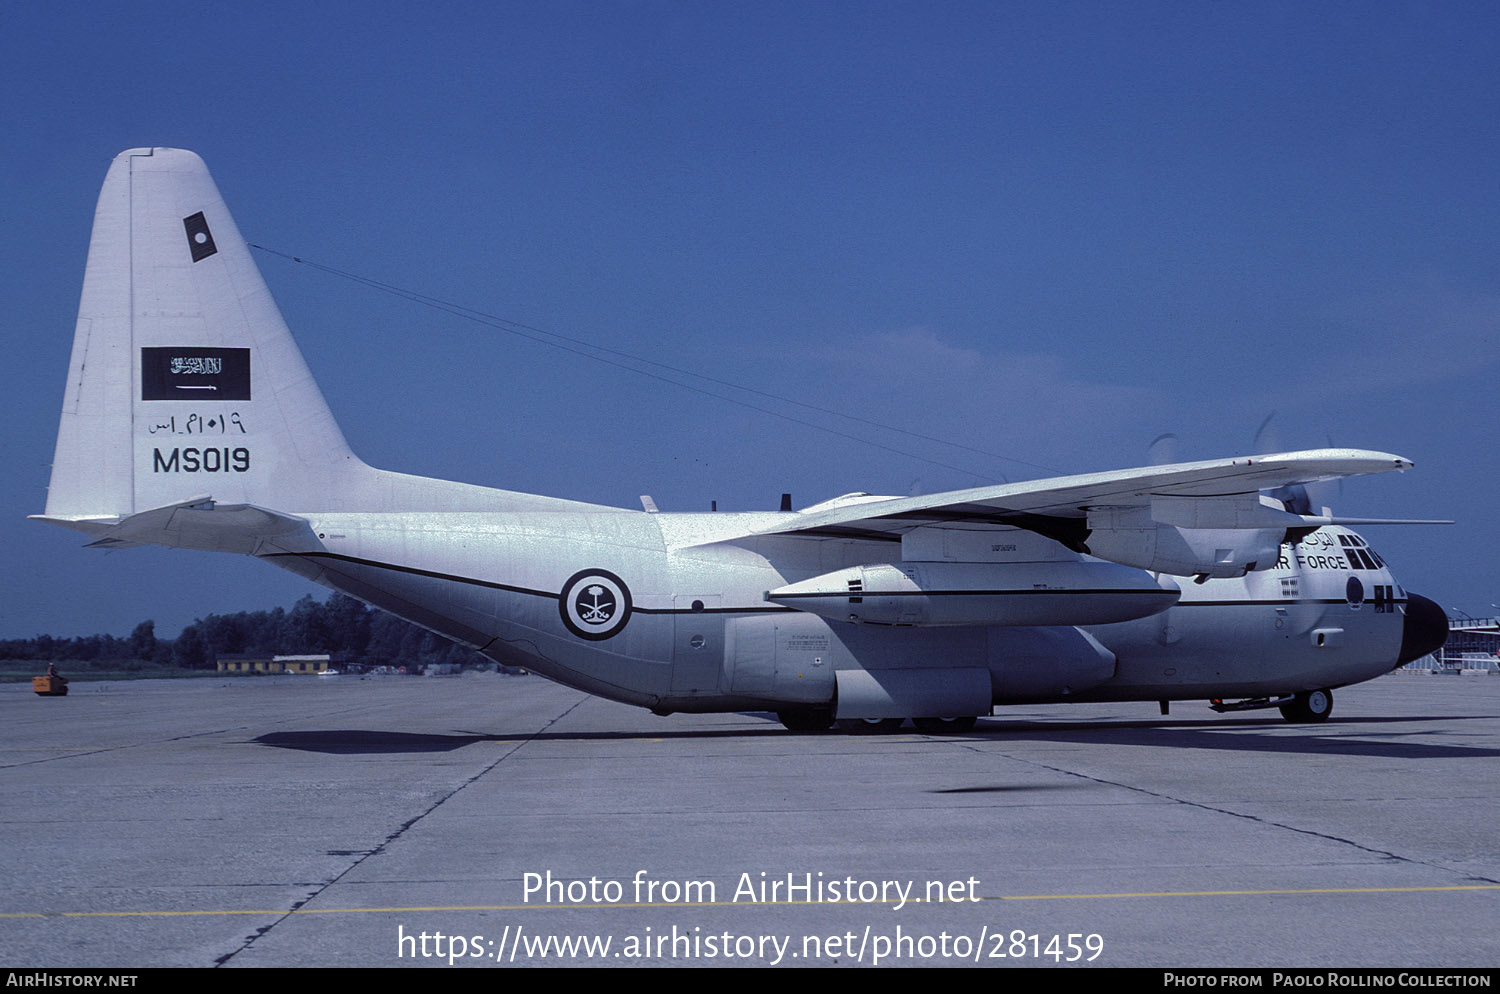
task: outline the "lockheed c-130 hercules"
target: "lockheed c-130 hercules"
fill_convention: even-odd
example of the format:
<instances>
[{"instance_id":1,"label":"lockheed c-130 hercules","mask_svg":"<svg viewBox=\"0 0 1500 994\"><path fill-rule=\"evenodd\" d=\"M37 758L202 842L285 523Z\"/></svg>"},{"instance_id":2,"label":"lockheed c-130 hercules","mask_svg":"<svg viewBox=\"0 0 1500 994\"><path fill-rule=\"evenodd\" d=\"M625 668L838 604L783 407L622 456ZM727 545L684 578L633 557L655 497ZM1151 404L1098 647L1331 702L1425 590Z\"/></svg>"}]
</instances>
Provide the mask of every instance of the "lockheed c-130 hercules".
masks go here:
<instances>
[{"instance_id":1,"label":"lockheed c-130 hercules","mask_svg":"<svg viewBox=\"0 0 1500 994\"><path fill-rule=\"evenodd\" d=\"M141 147L115 158L98 200L45 514L37 519L88 533L99 548L146 544L251 555L413 621L494 659L606 698L667 712L774 711L788 728L890 729L911 718L922 731L964 730L1005 703L1209 699L1220 710L1278 706L1290 721L1323 721L1332 707L1331 689L1370 679L1440 647L1448 630L1442 609L1403 588L1350 524L1382 522L1314 513L1304 484L1412 467L1406 458L1371 451L1328 449L1144 467L901 498L852 494L799 510L745 513L663 513L603 506L371 469L350 451L201 159L189 151Z\"/></svg>"}]
</instances>

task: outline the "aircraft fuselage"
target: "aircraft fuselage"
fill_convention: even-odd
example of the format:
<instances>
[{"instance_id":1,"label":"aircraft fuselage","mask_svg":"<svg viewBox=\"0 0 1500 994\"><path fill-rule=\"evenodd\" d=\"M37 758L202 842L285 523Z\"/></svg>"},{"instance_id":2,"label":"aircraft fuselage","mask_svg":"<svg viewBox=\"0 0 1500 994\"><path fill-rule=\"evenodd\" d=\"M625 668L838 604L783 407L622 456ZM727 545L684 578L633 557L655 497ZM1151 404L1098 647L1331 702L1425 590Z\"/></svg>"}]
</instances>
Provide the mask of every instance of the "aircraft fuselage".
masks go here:
<instances>
[{"instance_id":1,"label":"aircraft fuselage","mask_svg":"<svg viewBox=\"0 0 1500 994\"><path fill-rule=\"evenodd\" d=\"M1156 700L1267 696L1359 682L1396 667L1403 641L1406 594L1358 536L1340 527L1322 528L1295 545L1287 543L1277 566L1234 579L1180 580L1180 601L1135 620L1088 626L890 624L835 620L766 600L767 592L818 576L901 560L901 542L744 535L773 528L784 513L655 514L619 511L409 514L307 514L321 549L264 555L271 562L415 621L504 662L599 695L663 712L836 705L840 671L920 678L941 671L987 677L989 704L1081 700ZM996 587L1012 587L1038 563L987 563ZM1062 562L1082 560L1046 539L1017 530L1022 542L1046 543ZM867 599L850 592L851 614Z\"/></svg>"}]
</instances>

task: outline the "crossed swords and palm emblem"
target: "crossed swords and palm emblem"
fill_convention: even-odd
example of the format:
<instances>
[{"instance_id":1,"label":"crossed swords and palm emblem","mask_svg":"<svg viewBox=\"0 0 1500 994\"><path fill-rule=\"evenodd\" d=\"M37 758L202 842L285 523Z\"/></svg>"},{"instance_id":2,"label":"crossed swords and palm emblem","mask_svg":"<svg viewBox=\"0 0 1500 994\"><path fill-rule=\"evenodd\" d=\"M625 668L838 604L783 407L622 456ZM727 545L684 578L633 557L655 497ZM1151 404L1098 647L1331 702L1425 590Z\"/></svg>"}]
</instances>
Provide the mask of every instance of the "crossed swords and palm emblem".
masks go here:
<instances>
[{"instance_id":1,"label":"crossed swords and palm emblem","mask_svg":"<svg viewBox=\"0 0 1500 994\"><path fill-rule=\"evenodd\" d=\"M575 635L586 640L599 641L613 637L626 625L631 611L631 598L627 585L617 577L605 571L590 569L574 574L563 586L558 602L562 623Z\"/></svg>"},{"instance_id":2,"label":"crossed swords and palm emblem","mask_svg":"<svg viewBox=\"0 0 1500 994\"><path fill-rule=\"evenodd\" d=\"M581 619L586 623L600 625L607 623L615 613L616 601L607 589L600 585L594 584L585 588L575 599L575 607Z\"/></svg>"}]
</instances>

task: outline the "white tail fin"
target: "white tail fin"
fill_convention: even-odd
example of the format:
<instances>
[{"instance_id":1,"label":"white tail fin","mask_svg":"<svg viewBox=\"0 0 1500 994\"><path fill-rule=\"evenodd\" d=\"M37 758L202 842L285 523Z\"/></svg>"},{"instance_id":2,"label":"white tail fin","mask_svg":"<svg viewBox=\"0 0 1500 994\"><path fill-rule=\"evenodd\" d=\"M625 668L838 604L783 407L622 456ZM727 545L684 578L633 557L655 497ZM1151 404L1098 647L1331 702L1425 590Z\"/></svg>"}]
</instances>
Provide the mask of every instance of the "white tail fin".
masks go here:
<instances>
[{"instance_id":1,"label":"white tail fin","mask_svg":"<svg viewBox=\"0 0 1500 994\"><path fill-rule=\"evenodd\" d=\"M98 201L44 520L93 532L143 512L171 508L252 505L300 514L327 511L574 510L594 506L371 469L352 455L200 157L191 152L160 147L127 150L113 160ZM179 544L154 525L145 541ZM132 533L156 518L141 518Z\"/></svg>"},{"instance_id":2,"label":"white tail fin","mask_svg":"<svg viewBox=\"0 0 1500 994\"><path fill-rule=\"evenodd\" d=\"M338 478L370 472L353 456L307 368L203 162L192 152L160 148L127 150L114 159L98 201L46 510L51 518L122 516L208 492L221 503L269 503L305 510L324 508Z\"/></svg>"}]
</instances>

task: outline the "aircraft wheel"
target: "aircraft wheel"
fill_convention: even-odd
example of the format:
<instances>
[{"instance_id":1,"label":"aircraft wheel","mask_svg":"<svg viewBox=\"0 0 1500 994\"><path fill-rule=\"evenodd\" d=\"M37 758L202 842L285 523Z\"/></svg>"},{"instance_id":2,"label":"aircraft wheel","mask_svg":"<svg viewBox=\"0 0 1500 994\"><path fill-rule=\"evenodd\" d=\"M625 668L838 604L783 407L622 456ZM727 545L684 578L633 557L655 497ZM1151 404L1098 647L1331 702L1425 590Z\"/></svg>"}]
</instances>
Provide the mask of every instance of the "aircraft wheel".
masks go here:
<instances>
[{"instance_id":1,"label":"aircraft wheel","mask_svg":"<svg viewBox=\"0 0 1500 994\"><path fill-rule=\"evenodd\" d=\"M1321 689L1308 692L1298 693L1291 702L1281 705L1279 709L1286 721L1294 723L1319 723L1327 720L1332 711L1333 697L1331 690Z\"/></svg>"},{"instance_id":2,"label":"aircraft wheel","mask_svg":"<svg viewBox=\"0 0 1500 994\"><path fill-rule=\"evenodd\" d=\"M789 730L795 732L816 732L828 730L833 724L833 716L831 710L818 708L782 711L777 712L777 719Z\"/></svg>"},{"instance_id":3,"label":"aircraft wheel","mask_svg":"<svg viewBox=\"0 0 1500 994\"><path fill-rule=\"evenodd\" d=\"M905 720L901 718L868 718L866 719L839 719L836 724L840 731L852 734L880 734L897 732Z\"/></svg>"},{"instance_id":4,"label":"aircraft wheel","mask_svg":"<svg viewBox=\"0 0 1500 994\"><path fill-rule=\"evenodd\" d=\"M975 726L977 718L972 716L966 717L942 718L931 717L911 719L917 730L927 734L953 734L971 731Z\"/></svg>"}]
</instances>

